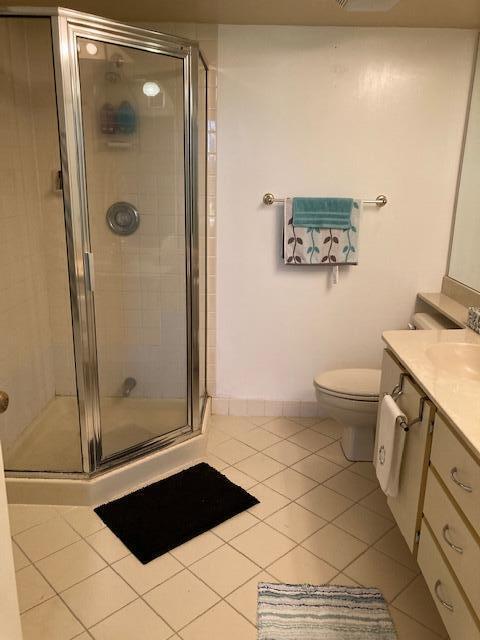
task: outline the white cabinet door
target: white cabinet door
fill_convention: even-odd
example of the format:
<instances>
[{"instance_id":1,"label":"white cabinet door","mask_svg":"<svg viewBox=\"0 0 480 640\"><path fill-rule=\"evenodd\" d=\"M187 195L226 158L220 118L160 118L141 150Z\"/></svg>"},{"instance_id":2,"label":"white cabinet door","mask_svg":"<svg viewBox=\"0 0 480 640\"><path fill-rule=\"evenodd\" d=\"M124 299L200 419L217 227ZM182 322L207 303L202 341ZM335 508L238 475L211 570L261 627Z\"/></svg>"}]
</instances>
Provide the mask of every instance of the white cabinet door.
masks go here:
<instances>
[{"instance_id":1,"label":"white cabinet door","mask_svg":"<svg viewBox=\"0 0 480 640\"><path fill-rule=\"evenodd\" d=\"M432 403L425 401L421 422L412 426L407 434L400 475L399 492L395 498L389 497L387 501L395 519L411 551L415 553L417 544L415 535L420 528L423 501L431 442L431 437L429 429L433 414L433 408ZM403 394L397 399L397 404L404 413L409 421L418 417L422 392L409 376L405 376L403 383ZM390 394L399 381L400 375L404 371L388 351L385 351L382 364L381 397L385 394Z\"/></svg>"},{"instance_id":2,"label":"white cabinet door","mask_svg":"<svg viewBox=\"0 0 480 640\"><path fill-rule=\"evenodd\" d=\"M0 444L0 569L0 627L2 640L22 640L22 636L18 601L13 558L5 483L3 460L2 453Z\"/></svg>"}]
</instances>

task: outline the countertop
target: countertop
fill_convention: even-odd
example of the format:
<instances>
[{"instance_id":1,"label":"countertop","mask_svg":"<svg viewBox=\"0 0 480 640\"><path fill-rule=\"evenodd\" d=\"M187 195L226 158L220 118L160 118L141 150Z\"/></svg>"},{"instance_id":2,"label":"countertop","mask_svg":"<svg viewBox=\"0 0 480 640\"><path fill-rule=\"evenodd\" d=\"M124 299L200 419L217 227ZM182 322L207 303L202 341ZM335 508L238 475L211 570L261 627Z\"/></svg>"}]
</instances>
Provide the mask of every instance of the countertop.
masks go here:
<instances>
[{"instance_id":1,"label":"countertop","mask_svg":"<svg viewBox=\"0 0 480 640\"><path fill-rule=\"evenodd\" d=\"M480 336L469 329L448 329L450 330L396 331L387 331L383 333L383 340L442 413L448 418L461 437L480 459L480 380L461 379L437 368L430 359L427 353L427 348L434 344L441 343L461 343L480 344Z\"/></svg>"}]
</instances>

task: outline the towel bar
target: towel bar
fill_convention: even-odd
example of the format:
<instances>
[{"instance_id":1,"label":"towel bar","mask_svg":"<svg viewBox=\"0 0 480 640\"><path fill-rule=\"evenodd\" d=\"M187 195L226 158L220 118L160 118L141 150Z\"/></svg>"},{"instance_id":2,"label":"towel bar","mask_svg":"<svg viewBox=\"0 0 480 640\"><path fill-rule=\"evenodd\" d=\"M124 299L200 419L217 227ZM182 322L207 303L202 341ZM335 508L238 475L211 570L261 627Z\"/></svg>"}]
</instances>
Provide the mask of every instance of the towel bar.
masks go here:
<instances>
[{"instance_id":1,"label":"towel bar","mask_svg":"<svg viewBox=\"0 0 480 640\"><path fill-rule=\"evenodd\" d=\"M419 412L418 417L408 422L408 426L410 427L418 423L421 423L423 419L423 414L425 403L428 397L424 396L423 395L420 399L419 404Z\"/></svg>"},{"instance_id":2,"label":"towel bar","mask_svg":"<svg viewBox=\"0 0 480 640\"><path fill-rule=\"evenodd\" d=\"M425 402L427 399L426 395L420 398L419 413L418 417L412 420L407 420L400 416L397 420L398 423L405 432L408 432L412 426L416 424L421 423L423 418L423 413Z\"/></svg>"},{"instance_id":3,"label":"towel bar","mask_svg":"<svg viewBox=\"0 0 480 640\"><path fill-rule=\"evenodd\" d=\"M397 385L395 386L390 395L391 395L394 401L396 401L403 393L403 385L405 377L408 377L410 380L410 376L405 372L401 372L399 377L399 381Z\"/></svg>"},{"instance_id":4,"label":"towel bar","mask_svg":"<svg viewBox=\"0 0 480 640\"><path fill-rule=\"evenodd\" d=\"M371 205L375 205L380 208L386 205L388 201L386 195L378 195L375 200L362 200L363 204ZM263 203L266 205L271 205L275 203L283 203L285 200L285 198L277 198L271 193L269 192L264 194L263 199Z\"/></svg>"},{"instance_id":5,"label":"towel bar","mask_svg":"<svg viewBox=\"0 0 480 640\"><path fill-rule=\"evenodd\" d=\"M408 432L410 428L408 422L402 417L404 416L399 416L398 418L397 416L396 424L402 428L405 432Z\"/></svg>"},{"instance_id":6,"label":"towel bar","mask_svg":"<svg viewBox=\"0 0 480 640\"><path fill-rule=\"evenodd\" d=\"M402 429L406 432L408 432L412 426L421 422L423 417L423 408L426 398L421 398L420 403L419 416L413 420L408 421L401 416L397 418L397 422Z\"/></svg>"},{"instance_id":7,"label":"towel bar","mask_svg":"<svg viewBox=\"0 0 480 640\"><path fill-rule=\"evenodd\" d=\"M425 403L427 400L427 396L421 396L418 408L418 416L412 420L408 420L401 418L397 418L397 423L401 426L404 431L409 431L411 426L412 427L417 424L423 420L423 410L425 407ZM396 402L399 397L403 394L403 381L407 378L411 381L411 377L406 373L402 372L400 375L400 378L397 385L393 389L390 395Z\"/></svg>"},{"instance_id":8,"label":"towel bar","mask_svg":"<svg viewBox=\"0 0 480 640\"><path fill-rule=\"evenodd\" d=\"M398 422L400 426L405 430L403 431L409 431L409 428L417 424L422 422L423 416L424 406L428 396L421 396L419 403L419 410L418 417L412 420L407 420L399 419ZM394 401L395 401L404 393L403 386L405 378L411 380L411 376L405 372L401 372L399 377L399 381L390 394Z\"/></svg>"}]
</instances>

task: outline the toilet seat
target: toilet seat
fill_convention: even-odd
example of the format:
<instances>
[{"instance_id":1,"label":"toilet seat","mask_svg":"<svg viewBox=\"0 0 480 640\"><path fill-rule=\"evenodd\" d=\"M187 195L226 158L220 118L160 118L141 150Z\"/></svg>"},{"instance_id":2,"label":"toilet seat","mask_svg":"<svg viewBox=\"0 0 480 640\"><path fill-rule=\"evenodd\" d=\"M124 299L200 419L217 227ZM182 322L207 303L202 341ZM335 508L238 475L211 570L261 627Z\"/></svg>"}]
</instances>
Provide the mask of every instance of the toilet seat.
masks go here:
<instances>
[{"instance_id":1,"label":"toilet seat","mask_svg":"<svg viewBox=\"0 0 480 640\"><path fill-rule=\"evenodd\" d=\"M377 369L367 369L340 369L323 372L317 375L314 379L314 383L318 390L325 394L344 399L367 402L378 402L379 400L381 371Z\"/></svg>"}]
</instances>

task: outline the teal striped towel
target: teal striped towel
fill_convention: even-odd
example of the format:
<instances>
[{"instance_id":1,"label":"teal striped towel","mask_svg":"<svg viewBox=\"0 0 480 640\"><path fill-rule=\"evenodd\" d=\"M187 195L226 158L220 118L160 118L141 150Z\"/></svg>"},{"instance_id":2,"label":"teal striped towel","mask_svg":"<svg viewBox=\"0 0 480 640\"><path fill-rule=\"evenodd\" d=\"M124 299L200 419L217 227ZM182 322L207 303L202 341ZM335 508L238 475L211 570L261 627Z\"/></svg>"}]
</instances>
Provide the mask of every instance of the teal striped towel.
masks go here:
<instances>
[{"instance_id":1,"label":"teal striped towel","mask_svg":"<svg viewBox=\"0 0 480 640\"><path fill-rule=\"evenodd\" d=\"M293 225L296 227L305 227L319 229L336 229L345 230L350 228L351 220L351 214L354 202L352 198L321 198L293 197Z\"/></svg>"}]
</instances>

